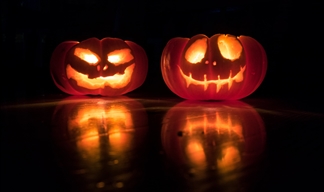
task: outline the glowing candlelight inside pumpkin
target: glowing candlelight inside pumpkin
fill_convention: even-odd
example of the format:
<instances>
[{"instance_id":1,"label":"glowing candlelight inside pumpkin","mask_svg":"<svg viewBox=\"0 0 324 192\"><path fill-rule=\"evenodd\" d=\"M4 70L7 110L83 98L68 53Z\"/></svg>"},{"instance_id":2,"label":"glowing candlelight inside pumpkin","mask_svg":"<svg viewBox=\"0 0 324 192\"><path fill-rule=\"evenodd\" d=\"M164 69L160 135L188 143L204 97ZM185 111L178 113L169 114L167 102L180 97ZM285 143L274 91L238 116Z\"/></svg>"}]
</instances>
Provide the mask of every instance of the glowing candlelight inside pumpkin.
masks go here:
<instances>
[{"instance_id":1,"label":"glowing candlelight inside pumpkin","mask_svg":"<svg viewBox=\"0 0 324 192\"><path fill-rule=\"evenodd\" d=\"M112 64L117 65L123 64L129 62L134 59L133 55L131 53L130 49L119 49L121 50L117 50L110 52L107 56L107 60L112 63Z\"/></svg>"},{"instance_id":2,"label":"glowing candlelight inside pumpkin","mask_svg":"<svg viewBox=\"0 0 324 192\"><path fill-rule=\"evenodd\" d=\"M88 49L78 48L76 48L74 52L74 55L87 62L90 64L96 64L99 60L99 56Z\"/></svg>"},{"instance_id":3,"label":"glowing candlelight inside pumpkin","mask_svg":"<svg viewBox=\"0 0 324 192\"><path fill-rule=\"evenodd\" d=\"M225 58L233 61L234 60L238 59L240 56L243 48L239 41L234 37L233 36L221 35L220 37L219 35L217 42L221 55Z\"/></svg>"},{"instance_id":4,"label":"glowing candlelight inside pumpkin","mask_svg":"<svg viewBox=\"0 0 324 192\"><path fill-rule=\"evenodd\" d=\"M202 38L195 41L192 45L187 51L185 55L185 57L190 63L195 64L202 61L201 60L205 57L205 55L207 48L207 40L206 38Z\"/></svg>"},{"instance_id":5,"label":"glowing candlelight inside pumpkin","mask_svg":"<svg viewBox=\"0 0 324 192\"><path fill-rule=\"evenodd\" d=\"M244 98L254 92L259 86L264 79L267 67L267 58L263 47L253 38L246 36L241 36L238 38L232 35L215 34L210 38L202 34L188 38L181 38L179 37L171 39L164 48L161 58L161 70L164 81L171 91L183 98L194 100L231 100Z\"/></svg>"},{"instance_id":6,"label":"glowing candlelight inside pumpkin","mask_svg":"<svg viewBox=\"0 0 324 192\"><path fill-rule=\"evenodd\" d=\"M77 95L91 95L114 96L118 96L126 93L132 91L142 85L146 77L148 68L147 57L145 52L142 47L131 41L126 41L116 38L107 37L100 40L96 38L90 38L81 42L73 41L65 41L57 46L52 55L50 68L52 77L57 87L68 94Z\"/></svg>"},{"instance_id":7,"label":"glowing candlelight inside pumpkin","mask_svg":"<svg viewBox=\"0 0 324 192\"><path fill-rule=\"evenodd\" d=\"M105 86L109 86L117 89L125 87L130 81L132 76L135 65L136 64L132 64L125 69L124 74L115 74L112 76L104 76L106 77L101 76L94 78L88 78L88 75L80 73L75 70L69 65L67 65L66 74L67 72L67 77L70 79L74 79L80 87L84 87L88 89L97 89L102 88L102 90Z\"/></svg>"}]
</instances>

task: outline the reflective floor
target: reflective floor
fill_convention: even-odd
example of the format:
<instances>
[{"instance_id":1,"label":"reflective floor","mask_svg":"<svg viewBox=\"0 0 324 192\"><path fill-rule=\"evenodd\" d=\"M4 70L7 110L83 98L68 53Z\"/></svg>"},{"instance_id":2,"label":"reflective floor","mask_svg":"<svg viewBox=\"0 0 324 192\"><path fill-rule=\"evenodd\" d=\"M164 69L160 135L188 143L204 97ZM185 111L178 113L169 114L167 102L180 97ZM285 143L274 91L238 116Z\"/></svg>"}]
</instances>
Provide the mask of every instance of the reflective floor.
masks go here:
<instances>
[{"instance_id":1,"label":"reflective floor","mask_svg":"<svg viewBox=\"0 0 324 192\"><path fill-rule=\"evenodd\" d=\"M132 97L105 98L99 97L77 97L56 96L49 98L45 98L1 106L1 159L2 186L13 191L30 189L34 191L295 191L303 188L308 191L323 191L323 140L324 114L315 108L299 108L284 101L265 99L247 99L240 101L212 102L186 101L175 97L160 99Z\"/></svg>"}]
</instances>

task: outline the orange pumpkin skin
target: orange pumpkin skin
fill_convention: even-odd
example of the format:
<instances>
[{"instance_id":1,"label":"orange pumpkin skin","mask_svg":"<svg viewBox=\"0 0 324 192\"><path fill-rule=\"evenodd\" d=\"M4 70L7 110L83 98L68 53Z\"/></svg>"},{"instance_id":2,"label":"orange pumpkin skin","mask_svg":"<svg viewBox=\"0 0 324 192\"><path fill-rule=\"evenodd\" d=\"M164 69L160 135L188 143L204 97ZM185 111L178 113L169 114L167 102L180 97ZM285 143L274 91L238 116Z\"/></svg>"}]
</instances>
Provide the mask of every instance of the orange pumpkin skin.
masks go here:
<instances>
[{"instance_id":1,"label":"orange pumpkin skin","mask_svg":"<svg viewBox=\"0 0 324 192\"><path fill-rule=\"evenodd\" d=\"M91 95L114 96L118 96L132 91L142 85L146 78L148 67L148 63L146 54L142 47L131 41L124 41L120 39L108 37L100 40L96 38L90 38L81 42L73 41L66 41L57 46L52 55L50 66L50 71L54 82L57 87L64 92L73 95Z\"/></svg>"},{"instance_id":2,"label":"orange pumpkin skin","mask_svg":"<svg viewBox=\"0 0 324 192\"><path fill-rule=\"evenodd\" d=\"M245 36L236 37L231 35L216 34L209 38L202 33L191 38L173 38L168 42L163 51L161 58L161 68L163 79L170 90L180 97L191 100L234 100L243 98L251 94L259 87L265 76L267 68L267 59L266 54L261 44L251 37Z\"/></svg>"}]
</instances>

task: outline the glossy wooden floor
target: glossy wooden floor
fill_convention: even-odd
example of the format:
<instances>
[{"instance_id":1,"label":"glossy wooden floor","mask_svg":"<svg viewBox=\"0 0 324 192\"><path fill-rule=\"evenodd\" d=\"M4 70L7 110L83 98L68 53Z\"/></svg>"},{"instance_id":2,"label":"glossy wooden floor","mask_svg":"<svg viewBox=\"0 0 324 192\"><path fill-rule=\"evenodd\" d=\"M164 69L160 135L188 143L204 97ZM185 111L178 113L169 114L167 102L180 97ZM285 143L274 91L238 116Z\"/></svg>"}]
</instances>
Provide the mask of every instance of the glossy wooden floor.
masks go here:
<instances>
[{"instance_id":1,"label":"glossy wooden floor","mask_svg":"<svg viewBox=\"0 0 324 192\"><path fill-rule=\"evenodd\" d=\"M11 191L20 191L29 189L35 191L294 191L302 189L309 191L321 191L323 187L323 139L324 115L317 110L297 107L284 101L267 99L246 99L241 101L211 102L185 101L176 97L160 98L123 97L113 98L91 97L69 97L60 95L1 106L2 185Z\"/></svg>"}]
</instances>

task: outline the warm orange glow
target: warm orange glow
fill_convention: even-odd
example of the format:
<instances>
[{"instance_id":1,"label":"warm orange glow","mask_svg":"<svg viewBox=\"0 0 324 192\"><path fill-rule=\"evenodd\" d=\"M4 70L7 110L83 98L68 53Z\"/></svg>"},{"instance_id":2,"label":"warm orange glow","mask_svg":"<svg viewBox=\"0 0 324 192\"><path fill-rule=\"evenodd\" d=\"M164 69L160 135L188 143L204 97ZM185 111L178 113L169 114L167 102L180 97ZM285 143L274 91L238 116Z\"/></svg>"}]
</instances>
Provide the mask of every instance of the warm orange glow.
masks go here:
<instances>
[{"instance_id":1,"label":"warm orange glow","mask_svg":"<svg viewBox=\"0 0 324 192\"><path fill-rule=\"evenodd\" d=\"M224 101L216 102L187 100L176 105L167 112L163 119L161 133L161 137L162 145L168 160L172 163L173 167L178 168L177 173L181 177L189 175L192 181L197 181L199 185L209 184L212 178L217 180L214 186L224 184L232 189L232 184L237 184L236 179L241 179L242 171L257 161L262 160L263 156L259 156L263 153L265 142L265 134L264 125L261 118L255 110L250 106L239 101ZM203 191L208 188L199 188Z\"/></svg>"},{"instance_id":2,"label":"warm orange glow","mask_svg":"<svg viewBox=\"0 0 324 192\"><path fill-rule=\"evenodd\" d=\"M76 115L68 121L69 130L78 133L78 138L82 138L77 142L78 147L89 155L94 156L98 151L99 141L99 137L107 137L112 150L118 152L127 150L130 148L132 139L132 133L134 130L133 119L132 121L131 111L124 106L119 104L103 105L99 105L96 104L84 106L79 108Z\"/></svg>"},{"instance_id":3,"label":"warm orange glow","mask_svg":"<svg viewBox=\"0 0 324 192\"><path fill-rule=\"evenodd\" d=\"M100 162L100 148L97 146L100 146L99 136L97 135L90 138L85 138L77 141L76 144L78 152L78 153L84 161L85 160L87 163L92 164L96 164L99 160Z\"/></svg>"},{"instance_id":4,"label":"warm orange glow","mask_svg":"<svg viewBox=\"0 0 324 192\"><path fill-rule=\"evenodd\" d=\"M239 82L243 81L244 77L244 75L243 74L246 68L246 66L242 67L244 68L240 67L240 71L233 77L232 78L232 73L230 70L229 77L226 79L220 79L220 77L219 75L217 80L207 80L207 76L208 75L204 74L204 79L203 81L197 80L192 78L192 74L190 73L189 72L189 76L185 75L180 67L179 67L181 75L185 80L188 88L190 84L199 85L205 86L204 87L204 91L206 91L209 85L212 84L216 84L217 87L216 92L219 92L222 86L227 84L229 90L231 87L233 82Z\"/></svg>"},{"instance_id":5,"label":"warm orange glow","mask_svg":"<svg viewBox=\"0 0 324 192\"><path fill-rule=\"evenodd\" d=\"M201 144L204 143L206 138L197 138L197 132L200 136L202 131L205 135L217 134L219 137L227 138L225 142L221 143L216 147L221 147L221 158L217 162L217 167L224 171L233 170L238 164L241 160L240 151L236 148L230 144L234 141L238 142L244 140L243 132L243 128L239 120L234 116L229 113L221 111L205 110L201 113L191 113L186 116L186 123L183 129L189 134L188 141L185 151L190 161L195 164L199 165L199 167L206 165L206 155L204 151L204 146Z\"/></svg>"},{"instance_id":6,"label":"warm orange glow","mask_svg":"<svg viewBox=\"0 0 324 192\"><path fill-rule=\"evenodd\" d=\"M131 148L132 133L126 132L116 132L109 135L109 143L113 150L117 152L126 151Z\"/></svg>"},{"instance_id":7,"label":"warm orange glow","mask_svg":"<svg viewBox=\"0 0 324 192\"><path fill-rule=\"evenodd\" d=\"M67 122L69 132L76 140L76 144L78 153L84 161L100 170L102 153L114 153L117 155L123 154L132 147L134 128L131 112L124 104L118 103L106 103L94 102L81 105L71 114ZM114 164L118 164L118 159L114 159ZM109 145L109 146L102 147L103 145ZM101 151L106 150L108 151Z\"/></svg>"},{"instance_id":8,"label":"warm orange glow","mask_svg":"<svg viewBox=\"0 0 324 192\"><path fill-rule=\"evenodd\" d=\"M117 130L117 131L121 128L119 127L124 127L128 129L133 129L133 125L132 118L130 112L125 106L121 105L112 105L110 109L106 111L107 118L109 119L109 124L110 122L111 128L110 128L112 131Z\"/></svg>"},{"instance_id":9,"label":"warm orange glow","mask_svg":"<svg viewBox=\"0 0 324 192\"><path fill-rule=\"evenodd\" d=\"M74 69L73 69L69 63L66 68L67 77L70 79L74 79L77 83L78 86L83 87L89 89L96 89L103 88L106 86L117 89L122 88L123 88L127 85L128 85L131 79L135 65L134 62L133 64L129 66L125 69L124 74L116 74L112 76L108 76L104 77L101 76L96 78L92 78L92 79L88 78L88 75L80 73Z\"/></svg>"},{"instance_id":10,"label":"warm orange glow","mask_svg":"<svg viewBox=\"0 0 324 192\"><path fill-rule=\"evenodd\" d=\"M242 50L243 49L241 44L240 43L235 37L231 36L224 35L220 35L217 42L220 52L223 57L232 61L237 59L240 57Z\"/></svg>"},{"instance_id":11,"label":"warm orange glow","mask_svg":"<svg viewBox=\"0 0 324 192\"><path fill-rule=\"evenodd\" d=\"M121 50L116 50L112 52L110 52L107 56L107 60L111 63L117 66L131 61L134 59L133 55L131 54L131 50L129 49L119 49Z\"/></svg>"},{"instance_id":12,"label":"warm orange glow","mask_svg":"<svg viewBox=\"0 0 324 192\"><path fill-rule=\"evenodd\" d=\"M197 141L193 140L190 140L189 143L186 148L186 153L191 162L197 165L205 165L206 163L206 156L204 152L204 150L202 144Z\"/></svg>"},{"instance_id":13,"label":"warm orange glow","mask_svg":"<svg viewBox=\"0 0 324 192\"><path fill-rule=\"evenodd\" d=\"M195 64L202 61L201 60L205 57L205 55L207 48L207 38L202 38L197 40L192 44L190 46L187 50L185 54L185 59L189 62L193 64Z\"/></svg>"},{"instance_id":14,"label":"warm orange glow","mask_svg":"<svg viewBox=\"0 0 324 192\"><path fill-rule=\"evenodd\" d=\"M80 148L87 149L91 148L92 149L97 147L99 143L99 137L97 132L93 131L88 131L90 132L85 132L83 136L84 138L78 141L77 143ZM88 150L89 152L92 150Z\"/></svg>"},{"instance_id":15,"label":"warm orange glow","mask_svg":"<svg viewBox=\"0 0 324 192\"><path fill-rule=\"evenodd\" d=\"M128 133L133 130L133 124L131 115L129 111L123 106L118 106L118 108L113 108L108 111L107 112L107 116L109 117L110 125L111 125L109 137L109 142L112 147L115 151L121 151L126 150L130 148L131 134ZM124 129L122 133L120 130L122 128L128 128L126 129L128 130Z\"/></svg>"},{"instance_id":16,"label":"warm orange glow","mask_svg":"<svg viewBox=\"0 0 324 192\"><path fill-rule=\"evenodd\" d=\"M99 56L88 49L79 48L75 48L74 53L74 55L87 62L90 64L95 65L99 60Z\"/></svg>"},{"instance_id":17,"label":"warm orange glow","mask_svg":"<svg viewBox=\"0 0 324 192\"><path fill-rule=\"evenodd\" d=\"M241 158L239 150L235 147L234 146L230 146L223 149L222 150L222 158L219 160L217 160L217 167L223 171L228 171L232 170L237 166L240 161L241 163Z\"/></svg>"},{"instance_id":18,"label":"warm orange glow","mask_svg":"<svg viewBox=\"0 0 324 192\"><path fill-rule=\"evenodd\" d=\"M105 132L112 133L120 131L121 129L126 130L132 130L133 128L132 118L129 110L123 105L113 104L109 106L101 105L97 105L93 104L95 105L90 105L79 108L75 117L69 120L68 128L74 128L76 127L81 130L86 130L82 135L87 137L91 136L95 136L99 133L96 131L100 128L105 129Z\"/></svg>"},{"instance_id":19,"label":"warm orange glow","mask_svg":"<svg viewBox=\"0 0 324 192\"><path fill-rule=\"evenodd\" d=\"M236 118L228 114L217 111L206 111L201 115L197 116L191 115L187 115L186 120L187 118L185 127L187 131L191 134L195 131L201 129L206 133L210 130L215 130L219 133L223 133L227 132L230 136L231 135L233 131L239 138L243 138L242 127L238 122L234 123L235 119Z\"/></svg>"}]
</instances>

